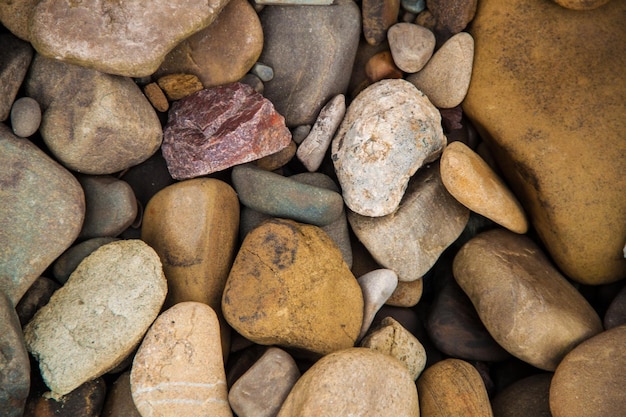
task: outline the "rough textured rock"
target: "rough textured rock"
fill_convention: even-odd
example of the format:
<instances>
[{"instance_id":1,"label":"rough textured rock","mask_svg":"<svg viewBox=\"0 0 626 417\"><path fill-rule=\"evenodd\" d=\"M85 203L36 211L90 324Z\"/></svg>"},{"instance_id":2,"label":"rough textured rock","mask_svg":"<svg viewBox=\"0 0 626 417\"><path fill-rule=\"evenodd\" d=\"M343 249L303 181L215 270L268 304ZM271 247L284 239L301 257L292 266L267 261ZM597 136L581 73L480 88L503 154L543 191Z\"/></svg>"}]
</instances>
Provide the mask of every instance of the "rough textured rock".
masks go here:
<instances>
[{"instance_id":1,"label":"rough textured rock","mask_svg":"<svg viewBox=\"0 0 626 417\"><path fill-rule=\"evenodd\" d=\"M566 354L578 344L603 330L597 314L577 290L557 271L535 243L526 236L518 235L503 229L496 229L481 233L466 243L455 257L453 265L454 277L472 302L485 326L497 342L511 354L538 368L553 371Z\"/></svg>"},{"instance_id":2,"label":"rough textured rock","mask_svg":"<svg viewBox=\"0 0 626 417\"><path fill-rule=\"evenodd\" d=\"M168 417L202 415L221 417L233 417L227 399L227 391L221 344L219 323L215 311L205 304L190 301L177 304L161 314L151 326L134 358L130 378L132 398L142 417Z\"/></svg>"},{"instance_id":3,"label":"rough textured rock","mask_svg":"<svg viewBox=\"0 0 626 417\"><path fill-rule=\"evenodd\" d=\"M3 46L3 52L0 56L0 121L6 120L9 116L13 102L19 90L27 71L33 56L33 51L28 43L20 40L10 34L0 34L0 42ZM0 14L2 13L2 9L6 2L0 5Z\"/></svg>"},{"instance_id":4,"label":"rough textured rock","mask_svg":"<svg viewBox=\"0 0 626 417\"><path fill-rule=\"evenodd\" d=\"M267 221L248 234L244 240L229 275L222 301L222 310L229 324L244 337L259 344L293 347L324 354L353 346L359 333L363 317L363 300L359 285L342 258L341 252L327 235L319 227L301 224L288 220L277 219Z\"/></svg>"},{"instance_id":5,"label":"rough textured rock","mask_svg":"<svg viewBox=\"0 0 626 417\"><path fill-rule=\"evenodd\" d=\"M414 73L420 71L426 64L431 57L433 53L435 45L435 37L432 31L424 27L415 24L402 22L395 24L389 28L387 34L390 50L396 65L403 71L410 73Z\"/></svg>"},{"instance_id":6,"label":"rough textured rock","mask_svg":"<svg viewBox=\"0 0 626 417\"><path fill-rule=\"evenodd\" d=\"M332 158L343 193L345 203L353 211L364 216L383 216L396 211L410 178L422 165L437 159L446 144L446 139L441 128L439 112L421 92L404 80L383 80L368 87L350 104L345 117L332 143Z\"/></svg>"},{"instance_id":7,"label":"rough textured rock","mask_svg":"<svg viewBox=\"0 0 626 417\"><path fill-rule=\"evenodd\" d=\"M97 377L115 367L135 348L158 313L164 301L167 289L160 261L156 253L146 244L138 240L112 242L96 250L79 265L65 285L54 294L47 305L40 309L24 330L27 348L39 362L42 376L55 397L67 394L85 382Z\"/></svg>"},{"instance_id":8,"label":"rough textured rock","mask_svg":"<svg viewBox=\"0 0 626 417\"><path fill-rule=\"evenodd\" d=\"M131 393L130 380L130 370L121 374L111 386L108 393L104 407L102 410L101 417L142 417L134 404Z\"/></svg>"},{"instance_id":9,"label":"rough textured rock","mask_svg":"<svg viewBox=\"0 0 626 417\"><path fill-rule=\"evenodd\" d=\"M510 385L502 391L500 391L492 401L492 408L494 417L525 417L529 416L538 417L553 417L550 411L549 402L549 396L550 386L553 374L549 373L541 373L524 378Z\"/></svg>"},{"instance_id":10,"label":"rough textured rock","mask_svg":"<svg viewBox=\"0 0 626 417\"><path fill-rule=\"evenodd\" d=\"M173 104L168 114L168 122L164 130L163 155L166 160L171 176L176 179L187 179L215 172L272 154L288 146L291 141L291 135L284 122L284 118L276 112L272 103L247 85L239 83L235 83L203 90Z\"/></svg>"},{"instance_id":11,"label":"rough textured rock","mask_svg":"<svg viewBox=\"0 0 626 417\"><path fill-rule=\"evenodd\" d=\"M3 168L0 172L0 240L11 244L0 246L0 287L15 305L30 286L55 259L65 251L77 237L82 225L85 209L84 196L79 183L69 172L45 154L28 140L20 139L13 135L8 127L0 123L0 164Z\"/></svg>"},{"instance_id":12,"label":"rough textured rock","mask_svg":"<svg viewBox=\"0 0 626 417\"><path fill-rule=\"evenodd\" d=\"M387 31L389 27L396 23L400 7L400 0L363 0L362 4L363 26L363 33L366 40L369 44L374 45L379 44L385 40L387 36Z\"/></svg>"},{"instance_id":13,"label":"rough textured rock","mask_svg":"<svg viewBox=\"0 0 626 417\"><path fill-rule=\"evenodd\" d=\"M314 364L298 381L288 396L277 417L311 417L344 415L349 412L354 417L380 417L393 415L411 417L420 417L417 393L414 382L404 365L396 359L368 348L351 348L327 355Z\"/></svg>"},{"instance_id":14,"label":"rough textured rock","mask_svg":"<svg viewBox=\"0 0 626 417\"><path fill-rule=\"evenodd\" d=\"M16 0L18 1L4 2L0 3L0 22L16 36L22 40L29 41L30 35L29 24L32 13L39 0Z\"/></svg>"},{"instance_id":15,"label":"rough textured rock","mask_svg":"<svg viewBox=\"0 0 626 417\"><path fill-rule=\"evenodd\" d=\"M20 137L28 137L34 134L38 129L40 125L42 116L40 107L36 100L29 97L22 97L14 102L12 107L10 116L11 124L14 134Z\"/></svg>"},{"instance_id":16,"label":"rough textured rock","mask_svg":"<svg viewBox=\"0 0 626 417\"><path fill-rule=\"evenodd\" d=\"M470 30L475 39L476 49L471 84L463 106L465 112L491 146L500 167L554 261L568 278L591 285L613 282L626 276L626 261L622 253L626 231L626 202L623 191L626 187L626 142L622 133L626 130L623 108L626 99L626 85L620 72L626 65L626 54L616 53L615 46L625 44L626 30L622 17L626 11L626 2L613 1L595 10L584 12L570 11L550 1L514 1L482 0ZM597 142L588 138L602 138L602 151L598 151Z\"/></svg>"},{"instance_id":17,"label":"rough textured rock","mask_svg":"<svg viewBox=\"0 0 626 417\"><path fill-rule=\"evenodd\" d=\"M448 33L452 34L456 34L462 31L471 22L475 15L477 7L478 0L427 0L426 3L428 9L433 15L439 26L445 28Z\"/></svg>"},{"instance_id":18,"label":"rough textured rock","mask_svg":"<svg viewBox=\"0 0 626 417\"><path fill-rule=\"evenodd\" d=\"M50 398L45 394L39 398L36 403L34 415L27 417L73 417L77 416L86 417L99 417L105 401L106 391L106 384L103 378L96 378L86 382L58 400L54 398Z\"/></svg>"},{"instance_id":19,"label":"rough textured rock","mask_svg":"<svg viewBox=\"0 0 626 417\"><path fill-rule=\"evenodd\" d=\"M101 238L95 238L84 241L74 245L65 251L62 255L58 257L54 263L52 270L55 279L62 284L66 282L72 273L84 258L100 247L116 240L116 238L106 237Z\"/></svg>"},{"instance_id":20,"label":"rough textured rock","mask_svg":"<svg viewBox=\"0 0 626 417\"><path fill-rule=\"evenodd\" d=\"M179 100L203 89L203 85L197 76L193 74L178 73L174 74L170 74L159 77L157 83L169 100L174 101Z\"/></svg>"},{"instance_id":21,"label":"rough textured rock","mask_svg":"<svg viewBox=\"0 0 626 417\"><path fill-rule=\"evenodd\" d=\"M147 76L155 72L167 53L181 41L196 32L210 25L228 1L224 0L211 0L207 2L184 0L174 7L166 1L152 3L149 8L143 1L133 0L116 3L103 3L98 0L87 0L77 4L69 0L60 1L44 0L36 5L30 21L30 40L36 50L44 56L95 69L102 72L132 77Z\"/></svg>"}]
</instances>

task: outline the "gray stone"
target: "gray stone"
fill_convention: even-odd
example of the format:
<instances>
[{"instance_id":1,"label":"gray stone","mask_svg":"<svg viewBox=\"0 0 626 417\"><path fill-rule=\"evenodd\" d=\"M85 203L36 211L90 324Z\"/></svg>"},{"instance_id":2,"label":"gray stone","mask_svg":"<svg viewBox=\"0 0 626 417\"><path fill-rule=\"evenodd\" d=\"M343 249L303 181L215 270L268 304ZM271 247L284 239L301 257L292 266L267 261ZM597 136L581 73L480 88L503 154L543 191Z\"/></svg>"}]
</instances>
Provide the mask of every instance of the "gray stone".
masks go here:
<instances>
[{"instance_id":1,"label":"gray stone","mask_svg":"<svg viewBox=\"0 0 626 417\"><path fill-rule=\"evenodd\" d=\"M69 278L72 273L84 258L100 247L116 240L116 238L108 237L100 237L86 240L71 247L58 257L54 263L52 270L55 279L63 285Z\"/></svg>"},{"instance_id":2,"label":"gray stone","mask_svg":"<svg viewBox=\"0 0 626 417\"><path fill-rule=\"evenodd\" d=\"M28 43L21 40L10 34L0 34L0 45L2 45L2 54L0 54L0 121L5 121L9 116L13 102L25 76L33 56L33 50ZM0 4L0 11L4 5Z\"/></svg>"},{"instance_id":3,"label":"gray stone","mask_svg":"<svg viewBox=\"0 0 626 417\"><path fill-rule=\"evenodd\" d=\"M364 302L364 311L363 322L358 339L359 340L363 337L370 327L378 310L382 307L394 291L398 283L398 277L394 271L387 269L377 269L360 276L357 280L362 291Z\"/></svg>"},{"instance_id":4,"label":"gray stone","mask_svg":"<svg viewBox=\"0 0 626 417\"><path fill-rule=\"evenodd\" d=\"M22 97L14 102L11 111L10 118L12 127L14 134L20 137L28 137L34 134L39 128L42 116L40 107L36 100L29 97Z\"/></svg>"}]
</instances>

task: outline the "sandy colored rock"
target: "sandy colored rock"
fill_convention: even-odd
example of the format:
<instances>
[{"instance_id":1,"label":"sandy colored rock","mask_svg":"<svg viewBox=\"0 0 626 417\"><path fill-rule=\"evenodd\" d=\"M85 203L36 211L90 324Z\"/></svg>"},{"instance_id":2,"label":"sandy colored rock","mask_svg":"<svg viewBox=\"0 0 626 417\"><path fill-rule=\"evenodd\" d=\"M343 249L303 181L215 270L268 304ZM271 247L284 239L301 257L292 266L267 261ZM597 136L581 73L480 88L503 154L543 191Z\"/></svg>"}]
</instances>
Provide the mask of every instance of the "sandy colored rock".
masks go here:
<instances>
[{"instance_id":1,"label":"sandy colored rock","mask_svg":"<svg viewBox=\"0 0 626 417\"><path fill-rule=\"evenodd\" d=\"M72 246L68 249L60 256L54 262L52 270L54 277L59 283L64 284L69 278L72 273L84 258L100 247L111 242L118 240L117 238L105 237L85 240Z\"/></svg>"},{"instance_id":2,"label":"sandy colored rock","mask_svg":"<svg viewBox=\"0 0 626 417\"><path fill-rule=\"evenodd\" d=\"M419 279L409 282L399 281L395 290L385 303L387 305L399 307L413 307L420 301L423 291L423 279Z\"/></svg>"},{"instance_id":3,"label":"sandy colored rock","mask_svg":"<svg viewBox=\"0 0 626 417\"><path fill-rule=\"evenodd\" d=\"M600 7L608 3L611 0L554 0L556 3L565 8L575 10L592 10Z\"/></svg>"},{"instance_id":4,"label":"sandy colored rock","mask_svg":"<svg viewBox=\"0 0 626 417\"><path fill-rule=\"evenodd\" d=\"M426 64L431 57L433 53L435 45L435 37L432 31L422 26L410 23L403 23L397 23L390 27L387 33L391 54L396 65L403 71L410 73L414 73L420 71Z\"/></svg>"},{"instance_id":5,"label":"sandy colored rock","mask_svg":"<svg viewBox=\"0 0 626 417\"><path fill-rule=\"evenodd\" d=\"M135 348L158 313L165 299L167 288L165 278L158 255L146 244L138 240L115 241L101 247L86 258L73 273L67 283L52 296L49 303L41 309L24 329L27 348L39 362L43 378L55 397L67 394L82 384L103 374L116 366Z\"/></svg>"},{"instance_id":6,"label":"sandy colored rock","mask_svg":"<svg viewBox=\"0 0 626 417\"><path fill-rule=\"evenodd\" d=\"M174 101L179 100L203 89L204 88L198 77L192 74L182 74L179 73L175 74L169 74L158 78L157 82L159 86L163 91L169 100Z\"/></svg>"},{"instance_id":7,"label":"sandy colored rock","mask_svg":"<svg viewBox=\"0 0 626 417\"><path fill-rule=\"evenodd\" d=\"M491 147L508 183L526 210L529 219L554 261L567 277L584 284L597 285L616 281L626 276L626 261L622 253L626 231L626 201L623 191L626 187L626 144L623 133L626 129L622 102L626 102L626 85L621 73L626 64L626 54L616 52L616 45L624 45L626 30L622 17L626 11L626 2L612 1L596 10L581 12L568 10L550 1L514 1L484 0L479 3L471 31L476 47L472 80L462 108ZM598 149L597 142L588 138L602 138L602 151Z\"/></svg>"},{"instance_id":8,"label":"sandy colored rock","mask_svg":"<svg viewBox=\"0 0 626 417\"><path fill-rule=\"evenodd\" d=\"M11 31L14 35L23 40L30 41L30 18L36 5L39 3L39 0L16 0L18 1L4 2L0 3L0 20L5 27Z\"/></svg>"},{"instance_id":9,"label":"sandy colored rock","mask_svg":"<svg viewBox=\"0 0 626 417\"><path fill-rule=\"evenodd\" d=\"M29 97L22 97L14 102L12 107L10 116L11 124L14 134L20 137L28 137L34 134L38 129L40 125L42 116L40 107L36 100Z\"/></svg>"},{"instance_id":10,"label":"sandy colored rock","mask_svg":"<svg viewBox=\"0 0 626 417\"><path fill-rule=\"evenodd\" d=\"M549 373L542 373L527 377L513 383L498 393L492 401L492 408L494 417L553 417L550 411L549 404L549 396L550 386L553 374Z\"/></svg>"}]
</instances>

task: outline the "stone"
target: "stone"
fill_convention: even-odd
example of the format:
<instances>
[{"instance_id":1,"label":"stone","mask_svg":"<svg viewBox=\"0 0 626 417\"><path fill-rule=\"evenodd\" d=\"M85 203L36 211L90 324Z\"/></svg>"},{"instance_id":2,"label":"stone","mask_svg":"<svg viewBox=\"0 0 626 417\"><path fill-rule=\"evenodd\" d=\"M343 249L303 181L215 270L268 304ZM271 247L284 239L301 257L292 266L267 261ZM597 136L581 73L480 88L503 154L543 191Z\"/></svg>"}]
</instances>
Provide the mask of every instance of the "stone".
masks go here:
<instances>
[{"instance_id":1,"label":"stone","mask_svg":"<svg viewBox=\"0 0 626 417\"><path fill-rule=\"evenodd\" d=\"M160 112L166 112L169 108L169 103L163 91L157 83L153 82L148 84L144 87L143 91L146 96L155 109Z\"/></svg>"},{"instance_id":2,"label":"stone","mask_svg":"<svg viewBox=\"0 0 626 417\"><path fill-rule=\"evenodd\" d=\"M600 7L608 3L611 0L554 0L556 3L565 8L575 10L592 10Z\"/></svg>"},{"instance_id":3,"label":"stone","mask_svg":"<svg viewBox=\"0 0 626 417\"><path fill-rule=\"evenodd\" d=\"M525 234L529 228L523 208L515 196L501 179L477 153L461 142L456 141L451 143L444 149L440 163L441 179L448 192L458 201L473 211L516 233Z\"/></svg>"},{"instance_id":4,"label":"stone","mask_svg":"<svg viewBox=\"0 0 626 417\"><path fill-rule=\"evenodd\" d=\"M482 322L499 345L518 358L540 369L553 371L566 354L578 344L602 331L602 324L597 314L582 296L556 269L540 249L530 238L502 229L494 229L477 235L465 244L454 258L453 269L455 279L472 302Z\"/></svg>"},{"instance_id":5,"label":"stone","mask_svg":"<svg viewBox=\"0 0 626 417\"><path fill-rule=\"evenodd\" d=\"M0 408L5 417L22 417L30 387L30 363L19 319L11 300L4 292L0 290L0 331L2 335L0 342L0 350L2 354L2 360L0 364Z\"/></svg>"},{"instance_id":6,"label":"stone","mask_svg":"<svg viewBox=\"0 0 626 417\"><path fill-rule=\"evenodd\" d=\"M414 74L409 75L406 79L424 93L437 108L451 108L461 104L467 93L471 79L474 54L474 40L468 32L460 32L449 39L437 50L422 70Z\"/></svg>"},{"instance_id":7,"label":"stone","mask_svg":"<svg viewBox=\"0 0 626 417\"><path fill-rule=\"evenodd\" d=\"M336 131L344 117L346 109L345 98L344 94L339 94L329 101L321 110L314 124L309 133L298 147L296 155L309 172L317 171L322 163L327 150Z\"/></svg>"},{"instance_id":8,"label":"stone","mask_svg":"<svg viewBox=\"0 0 626 417\"><path fill-rule=\"evenodd\" d=\"M157 315L165 299L167 287L158 255L146 244L138 240L115 241L101 247L85 259L72 274L67 283L52 296L49 303L38 311L34 318L24 329L26 344L29 351L39 362L40 370L46 384L52 390L51 397L56 399L72 391L85 382L100 376L116 366L137 347L145 332Z\"/></svg>"},{"instance_id":9,"label":"stone","mask_svg":"<svg viewBox=\"0 0 626 417\"><path fill-rule=\"evenodd\" d=\"M556 369L550 385L549 401L552 417L589 417L616 416L622 414L626 407L626 399L623 394L622 388L626 382L626 376L623 371L626 367L626 358L623 353L626 340L626 324L605 331L583 342L566 355Z\"/></svg>"},{"instance_id":10,"label":"stone","mask_svg":"<svg viewBox=\"0 0 626 417\"><path fill-rule=\"evenodd\" d=\"M387 33L391 54L396 65L404 72L413 73L420 71L426 64L431 57L433 53L435 45L435 37L432 31L424 27L415 24L401 22L390 27Z\"/></svg>"},{"instance_id":11,"label":"stone","mask_svg":"<svg viewBox=\"0 0 626 417\"><path fill-rule=\"evenodd\" d=\"M256 0L255 3L261 5L329 5L333 3L333 0Z\"/></svg>"},{"instance_id":12,"label":"stone","mask_svg":"<svg viewBox=\"0 0 626 417\"><path fill-rule=\"evenodd\" d=\"M54 292L60 288L59 284L53 280L47 277L41 276L34 281L15 308L21 326L25 326L33 317L37 311L47 303Z\"/></svg>"},{"instance_id":13,"label":"stone","mask_svg":"<svg viewBox=\"0 0 626 417\"><path fill-rule=\"evenodd\" d=\"M251 67L250 72L258 77L264 82L268 82L272 80L274 76L273 68L267 65L257 62Z\"/></svg>"},{"instance_id":14,"label":"stone","mask_svg":"<svg viewBox=\"0 0 626 417\"><path fill-rule=\"evenodd\" d=\"M87 417L99 417L105 401L106 393L106 384L103 378L99 377L84 383L69 393L58 399L47 397L45 394L37 400L33 417L72 417L76 416Z\"/></svg>"},{"instance_id":15,"label":"stone","mask_svg":"<svg viewBox=\"0 0 626 417\"><path fill-rule=\"evenodd\" d=\"M478 371L470 363L457 359L450 358L440 361L429 367L423 372L417 381L417 388L419 395L421 417L437 417L460 416L489 417L493 416L486 388Z\"/></svg>"},{"instance_id":16,"label":"stone","mask_svg":"<svg viewBox=\"0 0 626 417\"><path fill-rule=\"evenodd\" d=\"M272 417L276 415L293 386L301 375L294 360L287 352L275 347L270 347L232 386L228 395L230 406L238 417Z\"/></svg>"},{"instance_id":17,"label":"stone","mask_svg":"<svg viewBox=\"0 0 626 417\"><path fill-rule=\"evenodd\" d=\"M275 153L288 146L291 141L291 135L284 123L283 117L275 111L273 104L246 84L234 83L202 90L174 103L168 114L168 121L164 131L164 139L162 151L171 175L175 179L187 179L219 171Z\"/></svg>"},{"instance_id":18,"label":"stone","mask_svg":"<svg viewBox=\"0 0 626 417\"><path fill-rule=\"evenodd\" d=\"M30 38L29 22L33 11L39 0L18 0L16 1L0 3L0 22L14 35L20 39L29 42Z\"/></svg>"},{"instance_id":19,"label":"stone","mask_svg":"<svg viewBox=\"0 0 626 417\"><path fill-rule=\"evenodd\" d=\"M378 217L393 213L399 205L410 178L421 166L438 158L446 144L446 139L441 128L439 111L430 103L427 97L405 80L383 80L372 85L358 95L348 108L346 115L332 143L332 159L343 194L346 205L353 211L364 216Z\"/></svg>"},{"instance_id":20,"label":"stone","mask_svg":"<svg viewBox=\"0 0 626 417\"><path fill-rule=\"evenodd\" d=\"M131 392L133 400L142 417L171 417L185 415L208 415L218 417L233 417L228 403L226 381L222 352L219 321L214 310L205 304L192 301L179 303L160 314L148 331L134 359L130 376Z\"/></svg>"},{"instance_id":21,"label":"stone","mask_svg":"<svg viewBox=\"0 0 626 417\"><path fill-rule=\"evenodd\" d=\"M362 37L361 37L357 50L348 88L349 96L350 100L352 100L362 91L367 87L372 84L365 71L365 67L368 61L375 55L381 52L389 51L389 46L387 40L378 45L371 45Z\"/></svg>"},{"instance_id":22,"label":"stone","mask_svg":"<svg viewBox=\"0 0 626 417\"><path fill-rule=\"evenodd\" d=\"M384 41L386 38L388 28L397 22L397 19L400 8L400 0L363 0L362 6L363 24L363 33L367 42L372 45L377 45Z\"/></svg>"},{"instance_id":23,"label":"stone","mask_svg":"<svg viewBox=\"0 0 626 417\"><path fill-rule=\"evenodd\" d=\"M120 175L120 179L128 183L132 188L136 198L141 207L145 207L153 196L159 191L176 182L169 173L166 162L159 151L145 161L128 169Z\"/></svg>"},{"instance_id":24,"label":"stone","mask_svg":"<svg viewBox=\"0 0 626 417\"><path fill-rule=\"evenodd\" d=\"M411 180L399 206L394 213L380 217L369 217L348 211L348 220L355 234L376 261L385 268L393 270L398 276L399 281L410 282L421 278L431 269L444 250L460 236L469 219L469 210L456 201L446 190L441 181L438 163L434 163L419 171Z\"/></svg>"},{"instance_id":25,"label":"stone","mask_svg":"<svg viewBox=\"0 0 626 417\"><path fill-rule=\"evenodd\" d=\"M29 141L18 138L4 125L0 123L0 164L3 168L0 173L0 235L3 241L12 243L0 246L0 290L5 292L13 304L17 304L29 287L46 269L60 255L68 248L78 235L82 225L85 209L84 195L78 181L65 169Z\"/></svg>"},{"instance_id":26,"label":"stone","mask_svg":"<svg viewBox=\"0 0 626 417\"><path fill-rule=\"evenodd\" d=\"M121 374L110 387L104 406L102 410L101 417L141 417L141 415L134 404L131 393L130 378L130 370Z\"/></svg>"},{"instance_id":27,"label":"stone","mask_svg":"<svg viewBox=\"0 0 626 417\"><path fill-rule=\"evenodd\" d=\"M293 141L297 144L301 144L308 135L310 133L312 126L310 125L301 125L292 129L292 137Z\"/></svg>"},{"instance_id":28,"label":"stone","mask_svg":"<svg viewBox=\"0 0 626 417\"><path fill-rule=\"evenodd\" d=\"M373 55L368 61L365 66L365 73L370 84L385 79L398 79L403 77L403 73L395 64L390 51L386 50Z\"/></svg>"},{"instance_id":29,"label":"stone","mask_svg":"<svg viewBox=\"0 0 626 417\"><path fill-rule=\"evenodd\" d=\"M40 107L36 100L29 97L22 97L14 102L11 110L10 119L13 132L16 136L23 137L28 137L33 135L39 128L42 116Z\"/></svg>"},{"instance_id":30,"label":"stone","mask_svg":"<svg viewBox=\"0 0 626 417\"><path fill-rule=\"evenodd\" d=\"M232 183L242 204L253 209L272 216L288 218L320 226L328 225L339 218L343 211L343 201L340 194L334 191L302 183L281 175L259 169L251 165L240 165L232 169Z\"/></svg>"},{"instance_id":31,"label":"stone","mask_svg":"<svg viewBox=\"0 0 626 417\"><path fill-rule=\"evenodd\" d=\"M626 11L626 2L613 1L598 9L581 13L568 10L550 1L509 1L504 5L498 0L480 0L471 31L476 43L476 52L470 87L463 103L463 110L490 146L507 181L525 209L530 221L554 262L568 278L583 284L596 285L614 282L626 277L626 260L622 254L626 232L626 202L623 191L626 187L626 146L622 103L626 102L626 85L620 73L626 65L626 55L615 52L614 45L624 44L626 28L621 17ZM591 137L601 137L604 151L600 152Z\"/></svg>"},{"instance_id":32,"label":"stone","mask_svg":"<svg viewBox=\"0 0 626 417\"><path fill-rule=\"evenodd\" d=\"M203 85L197 76L192 74L184 74L176 73L162 76L157 81L157 83L170 101L174 101L179 100L203 89Z\"/></svg>"},{"instance_id":33,"label":"stone","mask_svg":"<svg viewBox=\"0 0 626 417\"><path fill-rule=\"evenodd\" d=\"M86 240L75 245L74 245L61 254L54 262L52 270L54 277L59 283L64 284L66 283L72 273L81 262L86 257L100 247L111 242L118 240L118 239L111 237L100 237Z\"/></svg>"},{"instance_id":34,"label":"stone","mask_svg":"<svg viewBox=\"0 0 626 417\"><path fill-rule=\"evenodd\" d=\"M263 52L258 60L274 69L274 78L265 84L264 95L275 105L278 112L284 116L287 126L292 127L307 124L313 124L321 108L334 96L346 93L361 31L361 17L359 7L351 0L337 0L330 6L279 6L265 7L259 15L264 33Z\"/></svg>"},{"instance_id":35,"label":"stone","mask_svg":"<svg viewBox=\"0 0 626 417\"><path fill-rule=\"evenodd\" d=\"M169 51L185 38L210 25L228 2L227 0L213 0L204 3L188 0L178 3L174 10L168 2L154 3L148 8L143 2L135 0L120 3L102 4L97 0L90 0L76 4L70 1L43 0L35 6L30 22L30 41L39 54L106 73L132 77L148 76L155 72Z\"/></svg>"},{"instance_id":36,"label":"stone","mask_svg":"<svg viewBox=\"0 0 626 417\"><path fill-rule=\"evenodd\" d=\"M604 328L607 330L621 325L626 324L626 286L624 286L617 294L611 302L608 307L605 313L603 321Z\"/></svg>"},{"instance_id":37,"label":"stone","mask_svg":"<svg viewBox=\"0 0 626 417\"><path fill-rule=\"evenodd\" d=\"M277 152L266 156L251 162L251 163L260 168L267 171L272 171L279 170L290 162L296 154L297 150L297 144L292 140L288 146Z\"/></svg>"},{"instance_id":38,"label":"stone","mask_svg":"<svg viewBox=\"0 0 626 417\"><path fill-rule=\"evenodd\" d=\"M552 417L549 406L549 397L550 385L553 373L540 373L522 379L510 385L502 391L498 393L492 401L492 409L495 417L525 417L529 416L538 417Z\"/></svg>"},{"instance_id":39,"label":"stone","mask_svg":"<svg viewBox=\"0 0 626 417\"><path fill-rule=\"evenodd\" d=\"M427 7L432 13L439 25L446 29L449 33L453 35L458 33L465 29L475 16L478 0L426 0Z\"/></svg>"},{"instance_id":40,"label":"stone","mask_svg":"<svg viewBox=\"0 0 626 417\"><path fill-rule=\"evenodd\" d=\"M325 354L353 346L359 333L363 318L363 299L359 285L342 258L341 252L327 235L318 227L281 219L271 219L249 233L244 240L228 277L222 300L222 309L227 322L241 335L257 344L298 348L317 353Z\"/></svg>"},{"instance_id":41,"label":"stone","mask_svg":"<svg viewBox=\"0 0 626 417\"><path fill-rule=\"evenodd\" d=\"M185 73L197 76L205 88L213 87L238 81L250 70L260 55L263 47L263 33L257 13L247 0L230 0L211 25L195 33L178 44L173 50L168 53L155 74L156 78L168 74Z\"/></svg>"},{"instance_id":42,"label":"stone","mask_svg":"<svg viewBox=\"0 0 626 417\"><path fill-rule=\"evenodd\" d=\"M407 11L412 13L417 14L421 12L425 9L426 5L426 1L424 0L402 0L401 3L402 8Z\"/></svg>"},{"instance_id":43,"label":"stone","mask_svg":"<svg viewBox=\"0 0 626 417\"><path fill-rule=\"evenodd\" d=\"M426 365L426 352L419 340L399 323L391 317L385 317L380 323L377 328L372 331L361 341L360 346L375 350L393 357L399 360L405 365L413 379L416 380L424 369Z\"/></svg>"},{"instance_id":44,"label":"stone","mask_svg":"<svg viewBox=\"0 0 626 417\"><path fill-rule=\"evenodd\" d=\"M387 305L399 307L413 307L418 304L422 296L423 290L423 279L418 279L410 282L399 281L395 290L385 303Z\"/></svg>"},{"instance_id":45,"label":"stone","mask_svg":"<svg viewBox=\"0 0 626 417\"><path fill-rule=\"evenodd\" d=\"M418 417L420 414L417 391L409 373L402 363L388 355L366 348L350 348L325 356L314 364L298 381L283 404L277 417L287 417L296 416L305 417L342 415L348 412L355 416L381 417L394 415L410 417Z\"/></svg>"},{"instance_id":46,"label":"stone","mask_svg":"<svg viewBox=\"0 0 626 417\"><path fill-rule=\"evenodd\" d=\"M0 34L0 42L3 46L3 52L0 56L0 121L4 121L9 117L12 105L27 72L33 56L33 50L29 44L21 40L10 34ZM0 5L0 20L2 20L2 9L9 6L6 2ZM19 2L13 3L17 6Z\"/></svg>"},{"instance_id":47,"label":"stone","mask_svg":"<svg viewBox=\"0 0 626 417\"><path fill-rule=\"evenodd\" d=\"M388 269L377 269L361 276L357 280L362 291L364 303L364 308L363 321L358 339L361 340L370 327L378 310L382 307L393 292L397 286L398 280L396 273Z\"/></svg>"},{"instance_id":48,"label":"stone","mask_svg":"<svg viewBox=\"0 0 626 417\"><path fill-rule=\"evenodd\" d=\"M28 95L38 101L44 111L40 132L47 146L57 159L68 169L86 174L103 175L118 172L144 161L158 150L162 139L162 128L155 111L137 85L129 78L114 76L49 59L37 55L33 61L25 86Z\"/></svg>"}]
</instances>

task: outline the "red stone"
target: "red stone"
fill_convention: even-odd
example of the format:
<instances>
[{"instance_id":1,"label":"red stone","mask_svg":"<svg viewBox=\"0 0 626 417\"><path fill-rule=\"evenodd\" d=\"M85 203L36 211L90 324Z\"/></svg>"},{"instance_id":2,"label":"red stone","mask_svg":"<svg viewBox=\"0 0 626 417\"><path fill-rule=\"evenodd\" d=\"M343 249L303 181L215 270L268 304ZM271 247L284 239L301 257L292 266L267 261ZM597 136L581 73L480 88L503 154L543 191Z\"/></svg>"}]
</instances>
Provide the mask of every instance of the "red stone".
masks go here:
<instances>
[{"instance_id":1,"label":"red stone","mask_svg":"<svg viewBox=\"0 0 626 417\"><path fill-rule=\"evenodd\" d=\"M285 124L284 117L277 113L272 103L246 84L234 83L198 91L174 103L169 111L168 122L164 130L164 137L162 151L171 175L174 179L188 179L223 170L230 167L252 161L277 152L288 146L291 141L291 134Z\"/></svg>"}]
</instances>

